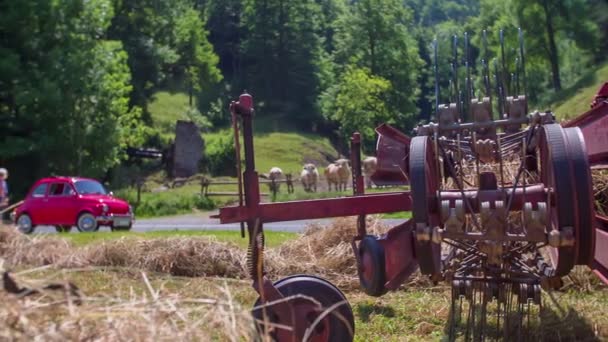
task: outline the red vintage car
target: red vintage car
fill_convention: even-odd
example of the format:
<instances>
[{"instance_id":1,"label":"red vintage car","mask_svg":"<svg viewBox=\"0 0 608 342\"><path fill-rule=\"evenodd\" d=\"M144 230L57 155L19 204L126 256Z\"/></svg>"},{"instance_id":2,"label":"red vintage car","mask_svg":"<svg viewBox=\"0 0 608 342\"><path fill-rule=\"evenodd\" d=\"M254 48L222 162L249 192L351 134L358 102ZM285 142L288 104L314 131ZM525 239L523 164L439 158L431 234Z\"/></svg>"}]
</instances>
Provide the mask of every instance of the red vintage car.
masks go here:
<instances>
[{"instance_id":1,"label":"red vintage car","mask_svg":"<svg viewBox=\"0 0 608 342\"><path fill-rule=\"evenodd\" d=\"M109 226L114 230L129 230L134 220L133 210L128 202L114 197L112 193L107 191L102 184L95 180L77 177L51 177L39 180L31 188L22 205L15 209L14 218L19 230L24 233L28 234L33 232L37 225L50 225L55 226L58 232L65 232L70 230L75 225L80 232L90 232L97 231L100 226Z\"/></svg>"}]
</instances>

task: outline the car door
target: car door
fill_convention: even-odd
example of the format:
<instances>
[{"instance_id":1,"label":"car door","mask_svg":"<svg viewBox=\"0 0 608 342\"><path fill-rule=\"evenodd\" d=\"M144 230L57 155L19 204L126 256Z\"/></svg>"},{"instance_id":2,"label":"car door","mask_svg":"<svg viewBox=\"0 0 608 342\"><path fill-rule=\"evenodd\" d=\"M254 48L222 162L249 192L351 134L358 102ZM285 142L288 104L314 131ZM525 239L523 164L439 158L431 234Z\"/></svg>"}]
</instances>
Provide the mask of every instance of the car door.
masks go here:
<instances>
[{"instance_id":1,"label":"car door","mask_svg":"<svg viewBox=\"0 0 608 342\"><path fill-rule=\"evenodd\" d=\"M75 224L75 219L74 207L75 203L75 193L68 182L54 182L49 186L47 207L48 213L48 224L60 225Z\"/></svg>"},{"instance_id":2,"label":"car door","mask_svg":"<svg viewBox=\"0 0 608 342\"><path fill-rule=\"evenodd\" d=\"M41 183L34 188L31 193L28 199L28 212L32 219L34 224L38 225L43 224L47 224L48 207L47 205L48 201L47 197L48 183Z\"/></svg>"},{"instance_id":3,"label":"car door","mask_svg":"<svg viewBox=\"0 0 608 342\"><path fill-rule=\"evenodd\" d=\"M63 215L61 224L66 225L73 225L76 223L77 217L79 210L79 199L77 193L73 187L71 183L65 183L63 190L63 211L62 215Z\"/></svg>"}]
</instances>

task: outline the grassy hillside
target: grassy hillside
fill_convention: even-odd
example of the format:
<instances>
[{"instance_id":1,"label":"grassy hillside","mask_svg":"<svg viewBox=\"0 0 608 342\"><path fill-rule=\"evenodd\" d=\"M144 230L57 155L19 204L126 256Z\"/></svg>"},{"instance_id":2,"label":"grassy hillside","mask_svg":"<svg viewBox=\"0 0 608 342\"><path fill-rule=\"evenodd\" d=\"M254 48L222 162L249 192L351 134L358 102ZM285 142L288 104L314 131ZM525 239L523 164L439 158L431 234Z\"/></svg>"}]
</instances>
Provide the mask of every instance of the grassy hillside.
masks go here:
<instances>
[{"instance_id":1,"label":"grassy hillside","mask_svg":"<svg viewBox=\"0 0 608 342\"><path fill-rule=\"evenodd\" d=\"M256 167L259 173L266 173L274 166L280 167L284 172L293 174L297 177L304 163L313 162L321 168L325 167L328 161L337 158L339 154L326 137L300 132L284 114L260 115L254 120L255 137L254 144L256 155ZM162 216L189 213L196 210L208 210L215 205L220 206L235 201L235 196L213 197L212 201L199 195L201 187L196 179L182 187L163 191L153 191L168 184L164 171L157 170L147 178L139 207L135 205L137 217ZM165 142L174 139L174 129L176 120L188 120L188 97L185 93L161 91L155 94L153 102L149 106L153 126L160 134ZM231 128L223 128L201 133L208 151L219 145L220 139L231 136ZM131 188L117 190L117 195L127 199L132 203L136 203L136 190ZM209 192L237 192L236 185L213 185ZM218 176L217 180L234 181L234 178ZM262 187L262 192L268 192L267 187ZM227 175L233 170L227 170Z\"/></svg>"},{"instance_id":2,"label":"grassy hillside","mask_svg":"<svg viewBox=\"0 0 608 342\"><path fill-rule=\"evenodd\" d=\"M328 139L315 135L298 132L285 120L279 116L269 117L261 116L254 121L255 135L256 165L259 172L267 172L272 166L278 166L286 172L298 173L304 163L313 162L323 167L328 159L338 157L338 153L330 143ZM188 108L188 95L181 93L158 92L155 96L155 100L150 104L149 108L155 128L164 134L172 134L174 129L175 121L181 119L187 120L185 113ZM206 145L212 145L217 139L230 133L230 129L222 129L217 131L203 134Z\"/></svg>"},{"instance_id":3,"label":"grassy hillside","mask_svg":"<svg viewBox=\"0 0 608 342\"><path fill-rule=\"evenodd\" d=\"M254 138L254 146L256 154L256 167L261 174L269 171L271 167L278 166L285 172L299 173L304 163L312 162L320 167L324 167L328 159L337 157L338 153L326 138L310 134L295 132L282 132L263 133L256 132ZM228 130L223 130L218 132L203 134L207 144L213 144L215 140L231 132Z\"/></svg>"},{"instance_id":4,"label":"grassy hillside","mask_svg":"<svg viewBox=\"0 0 608 342\"><path fill-rule=\"evenodd\" d=\"M553 103L549 106L560 120L573 118L589 110L590 103L602 84L608 81L608 63L604 63L596 69L589 72L585 75L573 86L563 90L555 95Z\"/></svg>"},{"instance_id":5,"label":"grassy hillside","mask_svg":"<svg viewBox=\"0 0 608 342\"><path fill-rule=\"evenodd\" d=\"M188 95L184 93L160 91L156 93L151 103L149 104L148 109L151 114L155 128L159 129L163 133L173 133L175 128L175 122L178 120L188 120L186 113L189 107L188 100Z\"/></svg>"}]
</instances>

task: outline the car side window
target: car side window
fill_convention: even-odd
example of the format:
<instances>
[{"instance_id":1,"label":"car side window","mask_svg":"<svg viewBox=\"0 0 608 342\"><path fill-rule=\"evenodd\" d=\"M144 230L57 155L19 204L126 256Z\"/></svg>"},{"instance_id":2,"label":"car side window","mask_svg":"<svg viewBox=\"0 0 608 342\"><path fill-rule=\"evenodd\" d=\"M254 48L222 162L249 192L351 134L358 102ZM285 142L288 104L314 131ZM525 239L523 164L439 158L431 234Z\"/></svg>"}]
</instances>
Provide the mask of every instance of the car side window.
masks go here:
<instances>
[{"instance_id":1,"label":"car side window","mask_svg":"<svg viewBox=\"0 0 608 342\"><path fill-rule=\"evenodd\" d=\"M54 183L50 185L49 193L48 191L49 196L61 196L63 192L64 187L64 183Z\"/></svg>"},{"instance_id":2,"label":"car side window","mask_svg":"<svg viewBox=\"0 0 608 342\"><path fill-rule=\"evenodd\" d=\"M72 187L69 184L65 183L63 189L63 195L66 196L70 196L75 194L75 192Z\"/></svg>"},{"instance_id":3,"label":"car side window","mask_svg":"<svg viewBox=\"0 0 608 342\"><path fill-rule=\"evenodd\" d=\"M70 185L62 182L63 183L55 183L51 184L49 192L49 196L68 196L73 194L74 192Z\"/></svg>"},{"instance_id":4,"label":"car side window","mask_svg":"<svg viewBox=\"0 0 608 342\"><path fill-rule=\"evenodd\" d=\"M34 189L32 193L32 197L43 197L45 196L48 185L49 184L43 183L45 184L41 184Z\"/></svg>"}]
</instances>

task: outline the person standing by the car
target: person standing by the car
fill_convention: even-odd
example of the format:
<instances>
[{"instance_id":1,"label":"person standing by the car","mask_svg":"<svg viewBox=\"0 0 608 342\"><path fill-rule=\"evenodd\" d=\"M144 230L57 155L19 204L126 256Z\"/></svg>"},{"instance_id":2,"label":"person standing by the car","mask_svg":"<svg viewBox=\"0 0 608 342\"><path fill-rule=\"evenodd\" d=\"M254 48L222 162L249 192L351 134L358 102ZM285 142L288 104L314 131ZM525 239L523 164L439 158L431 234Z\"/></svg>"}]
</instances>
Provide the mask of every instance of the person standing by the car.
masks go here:
<instances>
[{"instance_id":1,"label":"person standing by the car","mask_svg":"<svg viewBox=\"0 0 608 342\"><path fill-rule=\"evenodd\" d=\"M9 196L8 186L6 180L8 177L8 171L4 168L0 168L0 209L6 207L8 204L8 194Z\"/></svg>"}]
</instances>

